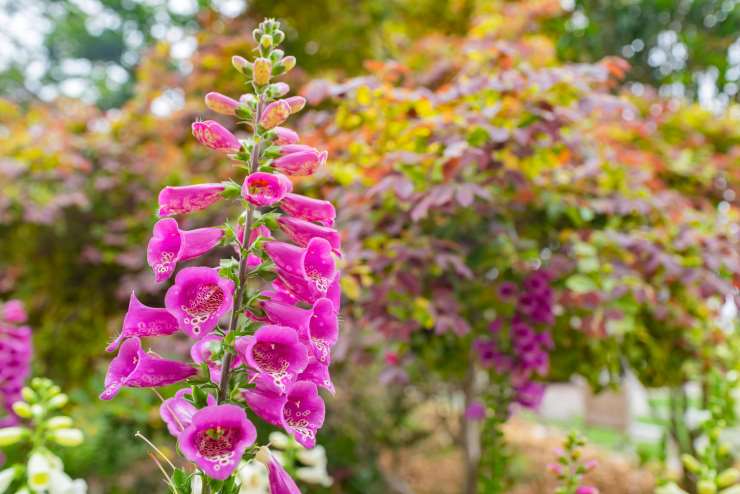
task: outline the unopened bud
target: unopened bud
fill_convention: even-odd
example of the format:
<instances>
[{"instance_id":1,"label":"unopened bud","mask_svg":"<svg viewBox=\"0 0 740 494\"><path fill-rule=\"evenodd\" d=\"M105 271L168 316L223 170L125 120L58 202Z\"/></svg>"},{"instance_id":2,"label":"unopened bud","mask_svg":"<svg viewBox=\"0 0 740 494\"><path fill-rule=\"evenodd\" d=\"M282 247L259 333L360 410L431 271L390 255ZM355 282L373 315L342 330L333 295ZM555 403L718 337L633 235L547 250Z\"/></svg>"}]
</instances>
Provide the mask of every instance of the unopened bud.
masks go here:
<instances>
[{"instance_id":1,"label":"unopened bud","mask_svg":"<svg viewBox=\"0 0 740 494\"><path fill-rule=\"evenodd\" d=\"M234 115L237 107L239 106L239 102L227 96L217 92L209 92L205 97L206 106L215 112L226 115Z\"/></svg>"},{"instance_id":2,"label":"unopened bud","mask_svg":"<svg viewBox=\"0 0 740 494\"><path fill-rule=\"evenodd\" d=\"M263 33L264 32L260 29L258 28L253 30L252 34L254 41L259 43Z\"/></svg>"},{"instance_id":3,"label":"unopened bud","mask_svg":"<svg viewBox=\"0 0 740 494\"><path fill-rule=\"evenodd\" d=\"M290 91L290 88L288 84L283 82L278 82L271 84L269 89L271 97L276 98L282 97Z\"/></svg>"},{"instance_id":4,"label":"unopened bud","mask_svg":"<svg viewBox=\"0 0 740 494\"><path fill-rule=\"evenodd\" d=\"M268 84L270 81L272 69L272 64L269 59L263 58L261 57L256 59L254 63L253 80L257 85L262 86Z\"/></svg>"},{"instance_id":5,"label":"unopened bud","mask_svg":"<svg viewBox=\"0 0 740 494\"><path fill-rule=\"evenodd\" d=\"M37 394L30 388L26 386L22 388L21 393L22 396L24 400L30 403L36 402L37 398Z\"/></svg>"},{"instance_id":6,"label":"unopened bud","mask_svg":"<svg viewBox=\"0 0 740 494\"><path fill-rule=\"evenodd\" d=\"M55 396L49 401L49 405L51 409L57 408L61 408L65 406L68 402L68 396L62 393Z\"/></svg>"},{"instance_id":7,"label":"unopened bud","mask_svg":"<svg viewBox=\"0 0 740 494\"><path fill-rule=\"evenodd\" d=\"M697 474L701 469L701 465L696 458L688 454L681 455L681 460L684 466L689 472Z\"/></svg>"},{"instance_id":8,"label":"unopened bud","mask_svg":"<svg viewBox=\"0 0 740 494\"><path fill-rule=\"evenodd\" d=\"M306 99L301 96L294 96L285 99L284 101L289 105L290 109L290 113L293 114L298 112L304 108L306 103Z\"/></svg>"},{"instance_id":9,"label":"unopened bud","mask_svg":"<svg viewBox=\"0 0 740 494\"><path fill-rule=\"evenodd\" d=\"M69 417L65 416L56 416L49 419L46 423L48 428L52 430L58 429L62 429L71 428L74 424L73 420Z\"/></svg>"},{"instance_id":10,"label":"unopened bud","mask_svg":"<svg viewBox=\"0 0 740 494\"><path fill-rule=\"evenodd\" d=\"M32 417L31 406L27 403L23 401L18 401L12 404L12 409L19 417L27 419Z\"/></svg>"},{"instance_id":11,"label":"unopened bud","mask_svg":"<svg viewBox=\"0 0 740 494\"><path fill-rule=\"evenodd\" d=\"M232 57L232 64L236 70L245 75L251 76L253 69L253 64L243 57L237 55Z\"/></svg>"},{"instance_id":12,"label":"unopened bud","mask_svg":"<svg viewBox=\"0 0 740 494\"><path fill-rule=\"evenodd\" d=\"M736 483L740 480L740 471L735 468L728 468L720 473L717 478L717 485L721 488L727 487L732 485Z\"/></svg>"},{"instance_id":13,"label":"unopened bud","mask_svg":"<svg viewBox=\"0 0 740 494\"><path fill-rule=\"evenodd\" d=\"M51 435L52 439L59 445L69 447L74 447L82 444L84 437L81 430L72 428L65 429L59 429L54 431Z\"/></svg>"},{"instance_id":14,"label":"unopened bud","mask_svg":"<svg viewBox=\"0 0 740 494\"><path fill-rule=\"evenodd\" d=\"M259 42L262 47L265 48L269 48L272 46L273 42L273 37L268 34L263 34L260 38Z\"/></svg>"},{"instance_id":15,"label":"unopened bud","mask_svg":"<svg viewBox=\"0 0 740 494\"><path fill-rule=\"evenodd\" d=\"M296 57L292 56L287 56L282 59L281 63L284 67L284 71L287 72L294 68L296 64Z\"/></svg>"},{"instance_id":16,"label":"unopened bud","mask_svg":"<svg viewBox=\"0 0 740 494\"><path fill-rule=\"evenodd\" d=\"M273 36L274 40L275 45L279 45L284 41L285 37L285 36L284 32L278 29L279 30L276 30Z\"/></svg>"},{"instance_id":17,"label":"unopened bud","mask_svg":"<svg viewBox=\"0 0 740 494\"><path fill-rule=\"evenodd\" d=\"M697 494L715 494L717 490L716 486L713 481L705 480L700 480L697 484Z\"/></svg>"},{"instance_id":18,"label":"unopened bud","mask_svg":"<svg viewBox=\"0 0 740 494\"><path fill-rule=\"evenodd\" d=\"M29 430L24 427L19 427L8 427L0 429L0 447L6 447L17 443L23 440L29 436Z\"/></svg>"},{"instance_id":19,"label":"unopened bud","mask_svg":"<svg viewBox=\"0 0 740 494\"><path fill-rule=\"evenodd\" d=\"M262 127L266 129L271 129L285 121L291 115L291 110L289 104L284 100L277 100L277 101L270 103L265 109L261 117L259 122Z\"/></svg>"}]
</instances>

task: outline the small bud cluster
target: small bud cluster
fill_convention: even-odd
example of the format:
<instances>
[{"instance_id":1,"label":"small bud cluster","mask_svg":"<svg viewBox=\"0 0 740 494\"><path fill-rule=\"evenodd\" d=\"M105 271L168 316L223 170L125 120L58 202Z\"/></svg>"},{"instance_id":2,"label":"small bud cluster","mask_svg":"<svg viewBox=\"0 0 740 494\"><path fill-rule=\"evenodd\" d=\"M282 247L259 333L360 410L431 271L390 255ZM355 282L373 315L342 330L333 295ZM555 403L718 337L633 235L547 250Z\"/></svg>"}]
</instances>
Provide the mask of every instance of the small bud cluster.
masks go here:
<instances>
[{"instance_id":1,"label":"small bud cluster","mask_svg":"<svg viewBox=\"0 0 740 494\"><path fill-rule=\"evenodd\" d=\"M554 492L556 494L599 494L599 490L595 487L583 484L583 476L597 467L597 462L594 460L588 460L584 461L582 457L582 449L585 444L585 440L575 433L570 433L565 440L563 445L563 449L555 451L558 456L556 462L548 464L547 469L554 474L559 482L559 485Z\"/></svg>"},{"instance_id":2,"label":"small bud cluster","mask_svg":"<svg viewBox=\"0 0 740 494\"><path fill-rule=\"evenodd\" d=\"M55 494L83 494L88 490L85 481L80 479L74 480L64 473L62 461L49 449L55 446L74 447L81 445L84 439L82 431L74 427L74 421L69 417L58 413L68 402L68 398L56 384L45 378L33 378L29 386L23 387L21 391L22 399L13 403L12 408L21 421L18 425L0 429L0 448L12 446L26 447L30 450L26 465L14 465L0 472L0 492L5 492L12 484L16 489L11 492L25 493L32 492Z\"/></svg>"}]
</instances>

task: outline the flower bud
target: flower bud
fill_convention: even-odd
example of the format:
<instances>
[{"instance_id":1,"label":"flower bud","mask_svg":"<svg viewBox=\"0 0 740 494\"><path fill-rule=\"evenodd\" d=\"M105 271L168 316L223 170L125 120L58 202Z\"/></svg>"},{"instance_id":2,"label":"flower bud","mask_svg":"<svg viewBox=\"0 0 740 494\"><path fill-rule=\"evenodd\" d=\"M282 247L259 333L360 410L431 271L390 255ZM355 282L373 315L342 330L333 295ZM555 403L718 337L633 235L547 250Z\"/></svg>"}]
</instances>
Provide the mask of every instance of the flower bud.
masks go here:
<instances>
[{"instance_id":1,"label":"flower bud","mask_svg":"<svg viewBox=\"0 0 740 494\"><path fill-rule=\"evenodd\" d=\"M49 407L53 409L61 408L65 406L68 402L68 396L62 393L55 396L49 401Z\"/></svg>"},{"instance_id":2,"label":"flower bud","mask_svg":"<svg viewBox=\"0 0 740 494\"><path fill-rule=\"evenodd\" d=\"M17 443L23 440L29 436L29 430L24 427L19 427L8 427L0 429L0 447L6 447Z\"/></svg>"},{"instance_id":3,"label":"flower bud","mask_svg":"<svg viewBox=\"0 0 740 494\"><path fill-rule=\"evenodd\" d=\"M716 485L712 481L706 480L700 480L697 484L697 494L715 494L717 491Z\"/></svg>"},{"instance_id":4,"label":"flower bud","mask_svg":"<svg viewBox=\"0 0 740 494\"><path fill-rule=\"evenodd\" d=\"M253 80L257 85L262 86L268 84L270 81L272 69L272 64L269 59L263 58L261 57L256 59L254 63Z\"/></svg>"},{"instance_id":5,"label":"flower bud","mask_svg":"<svg viewBox=\"0 0 740 494\"><path fill-rule=\"evenodd\" d=\"M44 406L43 408L40 404L36 404L31 406L31 412L33 416L37 417L41 417L44 413Z\"/></svg>"},{"instance_id":6,"label":"flower bud","mask_svg":"<svg viewBox=\"0 0 740 494\"><path fill-rule=\"evenodd\" d=\"M260 38L259 42L262 47L268 49L273 46L273 37L268 34L263 34Z\"/></svg>"},{"instance_id":7,"label":"flower bud","mask_svg":"<svg viewBox=\"0 0 740 494\"><path fill-rule=\"evenodd\" d=\"M701 468L700 463L692 456L688 454L681 455L681 460L685 468L690 472L695 474L699 472Z\"/></svg>"},{"instance_id":8,"label":"flower bud","mask_svg":"<svg viewBox=\"0 0 740 494\"><path fill-rule=\"evenodd\" d=\"M289 104L284 100L279 100L268 104L260 118L260 125L266 129L271 129L283 123L291 114L291 109Z\"/></svg>"},{"instance_id":9,"label":"flower bud","mask_svg":"<svg viewBox=\"0 0 740 494\"><path fill-rule=\"evenodd\" d=\"M63 429L70 428L74 425L73 421L70 417L64 416L55 416L48 420L46 424L48 428L52 430L59 429Z\"/></svg>"},{"instance_id":10,"label":"flower bud","mask_svg":"<svg viewBox=\"0 0 740 494\"><path fill-rule=\"evenodd\" d=\"M31 406L27 403L23 401L18 401L12 404L12 408L15 413L20 417L26 419L31 418L32 415Z\"/></svg>"},{"instance_id":11,"label":"flower bud","mask_svg":"<svg viewBox=\"0 0 740 494\"><path fill-rule=\"evenodd\" d=\"M226 115L234 115L239 104L239 102L227 96L217 92L209 92L205 97L205 103L208 108L218 113Z\"/></svg>"},{"instance_id":12,"label":"flower bud","mask_svg":"<svg viewBox=\"0 0 740 494\"><path fill-rule=\"evenodd\" d=\"M289 85L283 82L272 83L269 89L271 96L275 98L281 97L288 93L290 89Z\"/></svg>"},{"instance_id":13,"label":"flower bud","mask_svg":"<svg viewBox=\"0 0 740 494\"><path fill-rule=\"evenodd\" d=\"M73 428L66 428L64 429L57 429L51 434L51 438L59 445L69 447L74 447L82 444L84 437L81 430Z\"/></svg>"},{"instance_id":14,"label":"flower bud","mask_svg":"<svg viewBox=\"0 0 740 494\"><path fill-rule=\"evenodd\" d=\"M253 64L251 63L243 57L239 56L232 56L232 64L236 70L245 75L251 76L253 71Z\"/></svg>"},{"instance_id":15,"label":"flower bud","mask_svg":"<svg viewBox=\"0 0 740 494\"><path fill-rule=\"evenodd\" d=\"M292 56L287 56L282 59L281 63L284 68L284 71L287 72L294 68L296 64L296 57Z\"/></svg>"},{"instance_id":16,"label":"flower bud","mask_svg":"<svg viewBox=\"0 0 740 494\"><path fill-rule=\"evenodd\" d=\"M252 34L254 41L259 43L263 33L262 29L257 28L252 31Z\"/></svg>"},{"instance_id":17,"label":"flower bud","mask_svg":"<svg viewBox=\"0 0 740 494\"><path fill-rule=\"evenodd\" d=\"M728 468L720 473L717 478L717 485L721 488L727 487L732 485L736 483L740 480L740 471L735 468Z\"/></svg>"},{"instance_id":18,"label":"flower bud","mask_svg":"<svg viewBox=\"0 0 740 494\"><path fill-rule=\"evenodd\" d=\"M728 488L721 491L720 494L740 494L740 485L735 485L733 486Z\"/></svg>"},{"instance_id":19,"label":"flower bud","mask_svg":"<svg viewBox=\"0 0 740 494\"><path fill-rule=\"evenodd\" d=\"M21 393L22 396L25 401L31 403L35 402L37 400L37 396L35 392L30 388L26 386L22 388Z\"/></svg>"},{"instance_id":20,"label":"flower bud","mask_svg":"<svg viewBox=\"0 0 740 494\"><path fill-rule=\"evenodd\" d=\"M580 486L576 489L575 494L599 494L599 490L595 487L591 486Z\"/></svg>"},{"instance_id":21,"label":"flower bud","mask_svg":"<svg viewBox=\"0 0 740 494\"><path fill-rule=\"evenodd\" d=\"M290 113L293 114L298 112L303 109L306 103L306 99L301 96L294 96L285 99L284 101L289 105L290 109Z\"/></svg>"},{"instance_id":22,"label":"flower bud","mask_svg":"<svg viewBox=\"0 0 740 494\"><path fill-rule=\"evenodd\" d=\"M284 32L278 29L279 30L276 30L273 36L274 40L275 45L279 45L284 41L285 37L285 36Z\"/></svg>"}]
</instances>

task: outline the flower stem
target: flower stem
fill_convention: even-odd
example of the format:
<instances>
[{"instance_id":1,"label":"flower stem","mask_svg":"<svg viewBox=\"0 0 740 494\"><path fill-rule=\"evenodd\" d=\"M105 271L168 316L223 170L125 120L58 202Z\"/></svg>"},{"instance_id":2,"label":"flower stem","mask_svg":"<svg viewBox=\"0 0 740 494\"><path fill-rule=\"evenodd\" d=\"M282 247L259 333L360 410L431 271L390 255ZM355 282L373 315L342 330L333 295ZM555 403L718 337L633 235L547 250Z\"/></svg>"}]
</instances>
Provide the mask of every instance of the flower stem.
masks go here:
<instances>
[{"instance_id":1,"label":"flower stem","mask_svg":"<svg viewBox=\"0 0 740 494\"><path fill-rule=\"evenodd\" d=\"M239 264L239 283L234 298L232 312L227 332L233 332L236 328L244 294L247 290L248 278L248 268L247 264L248 254L244 251L249 245L254 219L255 206L249 203L248 207L243 239L236 238L240 245L239 252L240 257ZM262 144L256 140L259 136L258 128L261 114L264 104L264 96L260 95L256 108L252 125L253 133L253 145L250 160L250 174L255 172L258 167ZM232 348L227 348L224 354L221 369L221 378L218 391L218 403L223 402L230 394L230 380L233 352Z\"/></svg>"}]
</instances>

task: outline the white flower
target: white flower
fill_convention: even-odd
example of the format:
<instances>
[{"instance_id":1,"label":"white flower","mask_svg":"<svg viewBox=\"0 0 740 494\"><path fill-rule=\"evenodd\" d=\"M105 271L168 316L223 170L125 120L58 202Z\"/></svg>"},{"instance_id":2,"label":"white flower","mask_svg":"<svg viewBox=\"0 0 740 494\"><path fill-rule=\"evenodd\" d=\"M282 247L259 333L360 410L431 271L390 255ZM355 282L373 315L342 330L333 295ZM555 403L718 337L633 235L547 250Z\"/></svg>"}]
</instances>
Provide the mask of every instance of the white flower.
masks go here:
<instances>
[{"instance_id":1,"label":"white flower","mask_svg":"<svg viewBox=\"0 0 740 494\"><path fill-rule=\"evenodd\" d=\"M201 476L200 475L196 475L192 477L191 484L191 494L202 494L203 488L203 480Z\"/></svg>"},{"instance_id":2,"label":"white flower","mask_svg":"<svg viewBox=\"0 0 740 494\"><path fill-rule=\"evenodd\" d=\"M237 480L240 486L239 494L268 494L268 482L267 469L261 463L254 461L241 463L237 471Z\"/></svg>"},{"instance_id":3,"label":"white flower","mask_svg":"<svg viewBox=\"0 0 740 494\"><path fill-rule=\"evenodd\" d=\"M54 469L51 462L51 453L36 450L30 454L27 466L27 479L29 487L36 491L44 490L49 486L52 472Z\"/></svg>"},{"instance_id":4,"label":"white flower","mask_svg":"<svg viewBox=\"0 0 740 494\"><path fill-rule=\"evenodd\" d=\"M326 468L312 467L302 467L297 469L296 470L296 477L301 480L307 483L320 485L327 487L331 486L334 480L327 474Z\"/></svg>"},{"instance_id":5,"label":"white flower","mask_svg":"<svg viewBox=\"0 0 740 494\"><path fill-rule=\"evenodd\" d=\"M303 449L297 452L297 457L302 463L311 467L320 467L325 468L327 464L327 460L325 448L320 445L318 445L311 449Z\"/></svg>"},{"instance_id":6,"label":"white flower","mask_svg":"<svg viewBox=\"0 0 740 494\"><path fill-rule=\"evenodd\" d=\"M5 494L10 485L14 479L16 472L15 468L12 467L7 469L0 471L0 494Z\"/></svg>"}]
</instances>

